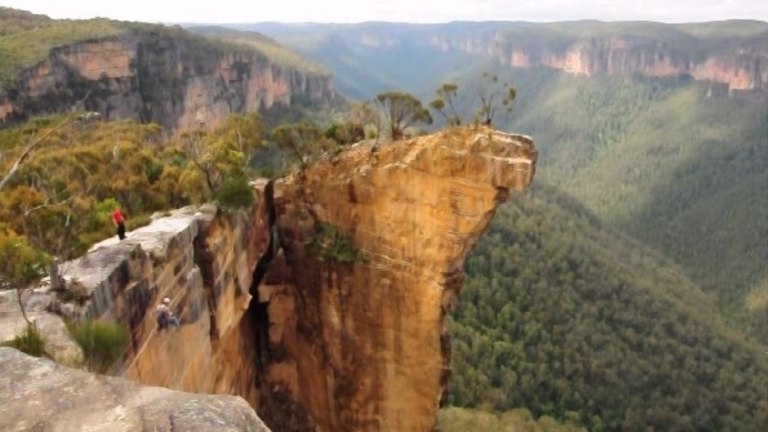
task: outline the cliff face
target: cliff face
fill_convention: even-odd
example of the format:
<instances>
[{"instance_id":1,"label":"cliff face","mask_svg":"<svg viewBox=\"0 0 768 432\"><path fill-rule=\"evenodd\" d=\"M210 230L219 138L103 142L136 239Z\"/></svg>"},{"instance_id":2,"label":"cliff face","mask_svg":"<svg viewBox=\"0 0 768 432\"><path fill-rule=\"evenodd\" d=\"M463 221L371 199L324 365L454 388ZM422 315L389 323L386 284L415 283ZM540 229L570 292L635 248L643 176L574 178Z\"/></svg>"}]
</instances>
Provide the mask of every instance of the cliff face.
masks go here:
<instances>
[{"instance_id":1,"label":"cliff face","mask_svg":"<svg viewBox=\"0 0 768 432\"><path fill-rule=\"evenodd\" d=\"M131 340L113 372L143 383L199 393L237 394L246 399L273 430L352 431L433 430L437 411L450 374L450 340L444 319L455 303L462 284L464 259L486 228L498 206L512 190L523 190L533 179L537 155L530 138L486 129L456 128L432 135L375 147L364 142L330 160L319 163L290 178L255 186L256 204L247 211L221 212L210 206L177 210L129 234L122 242L113 237L94 246L85 257L61 265L64 291L41 290L25 300L28 312L118 322L130 331ZM166 296L172 299L172 310L182 319L180 328L157 329L154 308Z\"/></svg>"},{"instance_id":2,"label":"cliff face","mask_svg":"<svg viewBox=\"0 0 768 432\"><path fill-rule=\"evenodd\" d=\"M278 233L285 254L270 271L259 289L260 302L265 302L269 321L269 346L266 379L305 408L322 431L431 430L435 424L438 405L450 372L450 346L444 318L455 302L463 280L463 261L510 190L523 190L533 177L536 153L529 138L485 130L458 129L390 145L373 152L370 145L361 145L338 160L322 163L276 185L275 199Z\"/></svg>"},{"instance_id":3,"label":"cliff face","mask_svg":"<svg viewBox=\"0 0 768 432\"><path fill-rule=\"evenodd\" d=\"M276 104L289 105L297 99L319 104L330 102L337 97L329 76L304 73L276 65L266 57L254 51L217 48L203 40L176 37L150 32L132 32L121 37L54 48L46 59L20 73L13 86L0 91L0 122L41 114L67 112L74 102L91 92L85 102L86 109L98 112L106 119L134 119L146 122L155 122L178 131L218 126L231 113L253 112L269 108Z\"/></svg>"},{"instance_id":4,"label":"cliff face","mask_svg":"<svg viewBox=\"0 0 768 432\"><path fill-rule=\"evenodd\" d=\"M707 80L726 84L733 90L768 89L768 50L764 42L749 42L724 48L708 49L691 42L692 46L686 49L669 46L663 39L632 36L597 37L586 39L577 38L549 43L544 38L540 41L520 40L500 33L452 38L437 36L430 38L430 44L444 51L455 50L476 54L481 54L512 67L523 68L548 67L570 73L587 75L608 74L636 74L655 77L689 76L697 80Z\"/></svg>"},{"instance_id":5,"label":"cliff face","mask_svg":"<svg viewBox=\"0 0 768 432\"><path fill-rule=\"evenodd\" d=\"M251 212L237 212L229 216L210 208L179 210L129 234L124 242L111 238L95 246L86 256L62 266L69 302L53 302L50 308L66 316L100 319L121 323L130 330L131 340L121 363L115 369L118 374L147 384L200 393L238 394L255 406L258 401L252 325L246 314L251 298L249 293L254 265L267 246L267 219L263 216L264 201L260 200ZM172 298L172 308L183 324L179 327L160 331L157 327L154 309L164 297Z\"/></svg>"}]
</instances>

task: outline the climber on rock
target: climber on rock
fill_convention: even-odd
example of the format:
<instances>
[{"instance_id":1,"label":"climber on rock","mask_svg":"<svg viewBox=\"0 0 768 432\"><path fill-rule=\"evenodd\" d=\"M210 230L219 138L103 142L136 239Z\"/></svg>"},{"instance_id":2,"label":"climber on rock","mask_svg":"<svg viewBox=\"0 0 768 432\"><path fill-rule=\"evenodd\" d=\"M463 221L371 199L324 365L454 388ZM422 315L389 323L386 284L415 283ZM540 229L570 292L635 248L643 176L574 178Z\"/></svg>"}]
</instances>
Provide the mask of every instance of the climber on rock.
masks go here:
<instances>
[{"instance_id":1,"label":"climber on rock","mask_svg":"<svg viewBox=\"0 0 768 432\"><path fill-rule=\"evenodd\" d=\"M170 307L171 302L169 297L165 297L161 303L157 306L156 311L156 316L158 327L161 330L167 328L169 324L173 324L174 326L179 327L180 323L179 319L175 316Z\"/></svg>"}]
</instances>

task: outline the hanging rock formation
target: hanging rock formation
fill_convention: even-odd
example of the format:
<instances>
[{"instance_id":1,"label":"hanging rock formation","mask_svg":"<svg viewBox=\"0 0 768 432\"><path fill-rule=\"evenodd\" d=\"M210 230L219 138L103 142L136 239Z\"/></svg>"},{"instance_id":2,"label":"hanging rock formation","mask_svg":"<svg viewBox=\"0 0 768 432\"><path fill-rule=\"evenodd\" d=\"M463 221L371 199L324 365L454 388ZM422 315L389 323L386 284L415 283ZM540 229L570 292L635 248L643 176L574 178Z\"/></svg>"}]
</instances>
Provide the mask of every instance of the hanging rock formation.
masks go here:
<instances>
[{"instance_id":1,"label":"hanging rock formation","mask_svg":"<svg viewBox=\"0 0 768 432\"><path fill-rule=\"evenodd\" d=\"M266 379L305 408L322 431L429 431L435 426L437 409L450 372L450 346L444 318L456 301L463 281L463 260L485 230L496 209L511 190L523 190L532 180L537 155L529 138L485 129L458 128L373 149L369 142L343 154L340 158L320 163L276 185L275 200L279 236L285 254L272 268L259 290L260 301L268 303L269 341Z\"/></svg>"}]
</instances>

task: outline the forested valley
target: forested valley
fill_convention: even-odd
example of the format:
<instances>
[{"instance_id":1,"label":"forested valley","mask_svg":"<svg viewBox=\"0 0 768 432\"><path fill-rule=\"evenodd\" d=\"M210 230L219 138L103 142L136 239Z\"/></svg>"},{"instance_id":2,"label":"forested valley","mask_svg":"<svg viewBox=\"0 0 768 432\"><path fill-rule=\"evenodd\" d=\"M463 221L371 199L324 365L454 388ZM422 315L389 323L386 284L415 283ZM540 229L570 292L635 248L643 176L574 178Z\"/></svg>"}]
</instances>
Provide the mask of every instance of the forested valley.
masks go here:
<instances>
[{"instance_id":1,"label":"forested valley","mask_svg":"<svg viewBox=\"0 0 768 432\"><path fill-rule=\"evenodd\" d=\"M503 411L526 406L537 416L546 415L584 425L590 430L722 430L760 430L768 421L768 405L765 399L768 377L764 351L722 323L712 300L699 290L673 262L609 227L581 205L551 187L538 183L526 194L516 196L498 212L491 227L466 264L467 278L452 324L455 373L451 385L450 404Z\"/></svg>"}]
</instances>

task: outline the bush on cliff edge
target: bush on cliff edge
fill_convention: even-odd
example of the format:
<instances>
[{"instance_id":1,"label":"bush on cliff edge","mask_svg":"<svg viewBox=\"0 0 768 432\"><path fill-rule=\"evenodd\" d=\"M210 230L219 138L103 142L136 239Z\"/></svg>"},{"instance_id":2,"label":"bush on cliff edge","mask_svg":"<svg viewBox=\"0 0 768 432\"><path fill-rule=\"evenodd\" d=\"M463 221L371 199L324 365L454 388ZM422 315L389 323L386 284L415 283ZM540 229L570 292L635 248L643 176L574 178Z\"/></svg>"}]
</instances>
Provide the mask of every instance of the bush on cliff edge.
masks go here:
<instances>
[{"instance_id":1,"label":"bush on cliff edge","mask_svg":"<svg viewBox=\"0 0 768 432\"><path fill-rule=\"evenodd\" d=\"M127 331L119 325L114 323L101 321L81 321L79 322L68 322L67 327L70 333L82 349L87 363L90 370L103 373L107 371L123 353L128 339Z\"/></svg>"},{"instance_id":2,"label":"bush on cliff edge","mask_svg":"<svg viewBox=\"0 0 768 432\"><path fill-rule=\"evenodd\" d=\"M14 348L29 355L37 357L41 357L45 355L44 348L45 342L40 332L35 323L29 323L22 334L18 335L12 340L0 344L0 346L5 346Z\"/></svg>"},{"instance_id":3,"label":"bush on cliff edge","mask_svg":"<svg viewBox=\"0 0 768 432\"><path fill-rule=\"evenodd\" d=\"M227 209L247 208L252 206L254 202L253 190L245 177L237 176L225 180L215 195L215 198L221 207Z\"/></svg>"}]
</instances>

